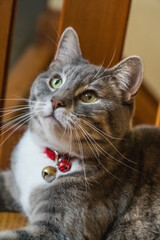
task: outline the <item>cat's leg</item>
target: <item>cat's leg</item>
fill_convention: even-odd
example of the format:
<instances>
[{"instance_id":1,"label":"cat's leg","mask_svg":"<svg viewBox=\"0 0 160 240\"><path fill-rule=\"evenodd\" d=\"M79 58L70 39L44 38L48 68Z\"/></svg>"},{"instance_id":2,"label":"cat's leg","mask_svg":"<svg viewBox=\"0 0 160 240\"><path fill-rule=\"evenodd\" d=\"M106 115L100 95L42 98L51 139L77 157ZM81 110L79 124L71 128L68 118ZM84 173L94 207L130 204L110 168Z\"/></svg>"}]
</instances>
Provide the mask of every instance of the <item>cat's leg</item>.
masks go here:
<instances>
[{"instance_id":1,"label":"cat's leg","mask_svg":"<svg viewBox=\"0 0 160 240\"><path fill-rule=\"evenodd\" d=\"M52 224L46 221L47 222L38 222L32 225L29 225L21 229L14 231L6 231L0 232L0 240L69 240L74 238L69 238L62 230L57 228ZM85 238L77 238L80 240L85 240Z\"/></svg>"},{"instance_id":2,"label":"cat's leg","mask_svg":"<svg viewBox=\"0 0 160 240\"><path fill-rule=\"evenodd\" d=\"M160 240L160 233L157 226L153 223L152 225L151 223L144 220L139 220L139 219L136 221L124 221L123 223L119 224L109 232L105 239L106 240L146 240L154 239L155 240Z\"/></svg>"},{"instance_id":3,"label":"cat's leg","mask_svg":"<svg viewBox=\"0 0 160 240\"><path fill-rule=\"evenodd\" d=\"M20 211L20 207L16 201L13 196L13 180L11 171L3 171L1 172L0 173L0 209L1 213L3 211Z\"/></svg>"}]
</instances>

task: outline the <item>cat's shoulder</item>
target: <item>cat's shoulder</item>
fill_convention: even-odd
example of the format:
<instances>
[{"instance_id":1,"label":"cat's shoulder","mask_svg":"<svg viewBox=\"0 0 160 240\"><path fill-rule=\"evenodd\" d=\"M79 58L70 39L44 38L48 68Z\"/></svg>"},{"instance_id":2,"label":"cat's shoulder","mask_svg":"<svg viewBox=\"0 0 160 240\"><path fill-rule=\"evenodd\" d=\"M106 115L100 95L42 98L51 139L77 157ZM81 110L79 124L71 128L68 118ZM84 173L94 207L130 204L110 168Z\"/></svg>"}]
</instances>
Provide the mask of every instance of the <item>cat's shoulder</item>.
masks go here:
<instances>
[{"instance_id":1,"label":"cat's shoulder","mask_svg":"<svg viewBox=\"0 0 160 240\"><path fill-rule=\"evenodd\" d=\"M132 129L130 133L131 135L132 141L133 141L135 146L142 148L146 150L147 149L152 149L152 150L156 149L160 154L160 127L158 127L147 125L140 125L142 126L137 126L133 128Z\"/></svg>"},{"instance_id":2,"label":"cat's shoulder","mask_svg":"<svg viewBox=\"0 0 160 240\"><path fill-rule=\"evenodd\" d=\"M133 134L134 136L138 136L143 138L144 137L160 138L160 127L158 127L150 125L139 125L141 126L137 126L133 128L132 127L131 134Z\"/></svg>"}]
</instances>

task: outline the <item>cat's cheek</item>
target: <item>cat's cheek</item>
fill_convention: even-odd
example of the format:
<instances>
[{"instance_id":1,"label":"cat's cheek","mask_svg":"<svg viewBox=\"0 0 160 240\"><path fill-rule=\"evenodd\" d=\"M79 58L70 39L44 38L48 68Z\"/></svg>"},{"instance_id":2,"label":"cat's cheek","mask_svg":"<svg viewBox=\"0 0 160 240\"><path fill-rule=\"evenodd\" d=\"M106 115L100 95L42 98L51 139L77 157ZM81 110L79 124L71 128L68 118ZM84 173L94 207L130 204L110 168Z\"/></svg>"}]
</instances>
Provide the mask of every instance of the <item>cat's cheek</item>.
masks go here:
<instances>
[{"instance_id":1,"label":"cat's cheek","mask_svg":"<svg viewBox=\"0 0 160 240\"><path fill-rule=\"evenodd\" d=\"M53 116L53 111L52 106L50 101L47 101L44 106L37 106L37 108L35 110L36 114L41 117L44 118L48 117Z\"/></svg>"},{"instance_id":2,"label":"cat's cheek","mask_svg":"<svg viewBox=\"0 0 160 240\"><path fill-rule=\"evenodd\" d=\"M69 111L68 113L65 109L61 108L63 109L58 109L54 112L54 116L55 120L57 120L58 123L64 128L70 125L71 116L70 118L69 114L70 116Z\"/></svg>"}]
</instances>

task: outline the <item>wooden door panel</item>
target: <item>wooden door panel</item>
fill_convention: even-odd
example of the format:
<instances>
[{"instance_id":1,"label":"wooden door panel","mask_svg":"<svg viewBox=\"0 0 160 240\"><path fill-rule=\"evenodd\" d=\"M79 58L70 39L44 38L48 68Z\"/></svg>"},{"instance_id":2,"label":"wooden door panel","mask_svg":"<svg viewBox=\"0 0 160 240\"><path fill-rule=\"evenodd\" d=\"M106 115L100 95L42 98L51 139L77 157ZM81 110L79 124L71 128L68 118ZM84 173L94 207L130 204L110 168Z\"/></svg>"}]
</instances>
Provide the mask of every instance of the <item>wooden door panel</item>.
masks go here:
<instances>
[{"instance_id":1,"label":"wooden door panel","mask_svg":"<svg viewBox=\"0 0 160 240\"><path fill-rule=\"evenodd\" d=\"M79 36L80 40L80 44L82 49L83 55L86 59L89 59L92 63L97 64L102 64L106 67L109 65L113 65L119 61L121 57L126 29L131 0L93 0L64 0L63 9L62 8L61 19L59 29L60 35L67 26L72 26L77 32Z\"/></svg>"}]
</instances>

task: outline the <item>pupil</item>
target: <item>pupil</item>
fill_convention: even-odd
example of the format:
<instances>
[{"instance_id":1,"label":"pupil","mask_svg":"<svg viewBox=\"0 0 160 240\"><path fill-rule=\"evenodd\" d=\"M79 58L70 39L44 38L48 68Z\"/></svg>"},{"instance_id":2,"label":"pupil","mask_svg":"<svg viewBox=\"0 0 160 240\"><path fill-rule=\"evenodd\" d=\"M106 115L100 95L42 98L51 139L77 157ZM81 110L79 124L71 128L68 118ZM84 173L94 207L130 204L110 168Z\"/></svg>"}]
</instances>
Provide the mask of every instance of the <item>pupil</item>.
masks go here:
<instances>
[{"instance_id":1,"label":"pupil","mask_svg":"<svg viewBox=\"0 0 160 240\"><path fill-rule=\"evenodd\" d=\"M55 84L56 86L59 82L59 80L56 80Z\"/></svg>"},{"instance_id":2,"label":"pupil","mask_svg":"<svg viewBox=\"0 0 160 240\"><path fill-rule=\"evenodd\" d=\"M92 98L92 96L90 95L88 95L88 100L91 100Z\"/></svg>"}]
</instances>

